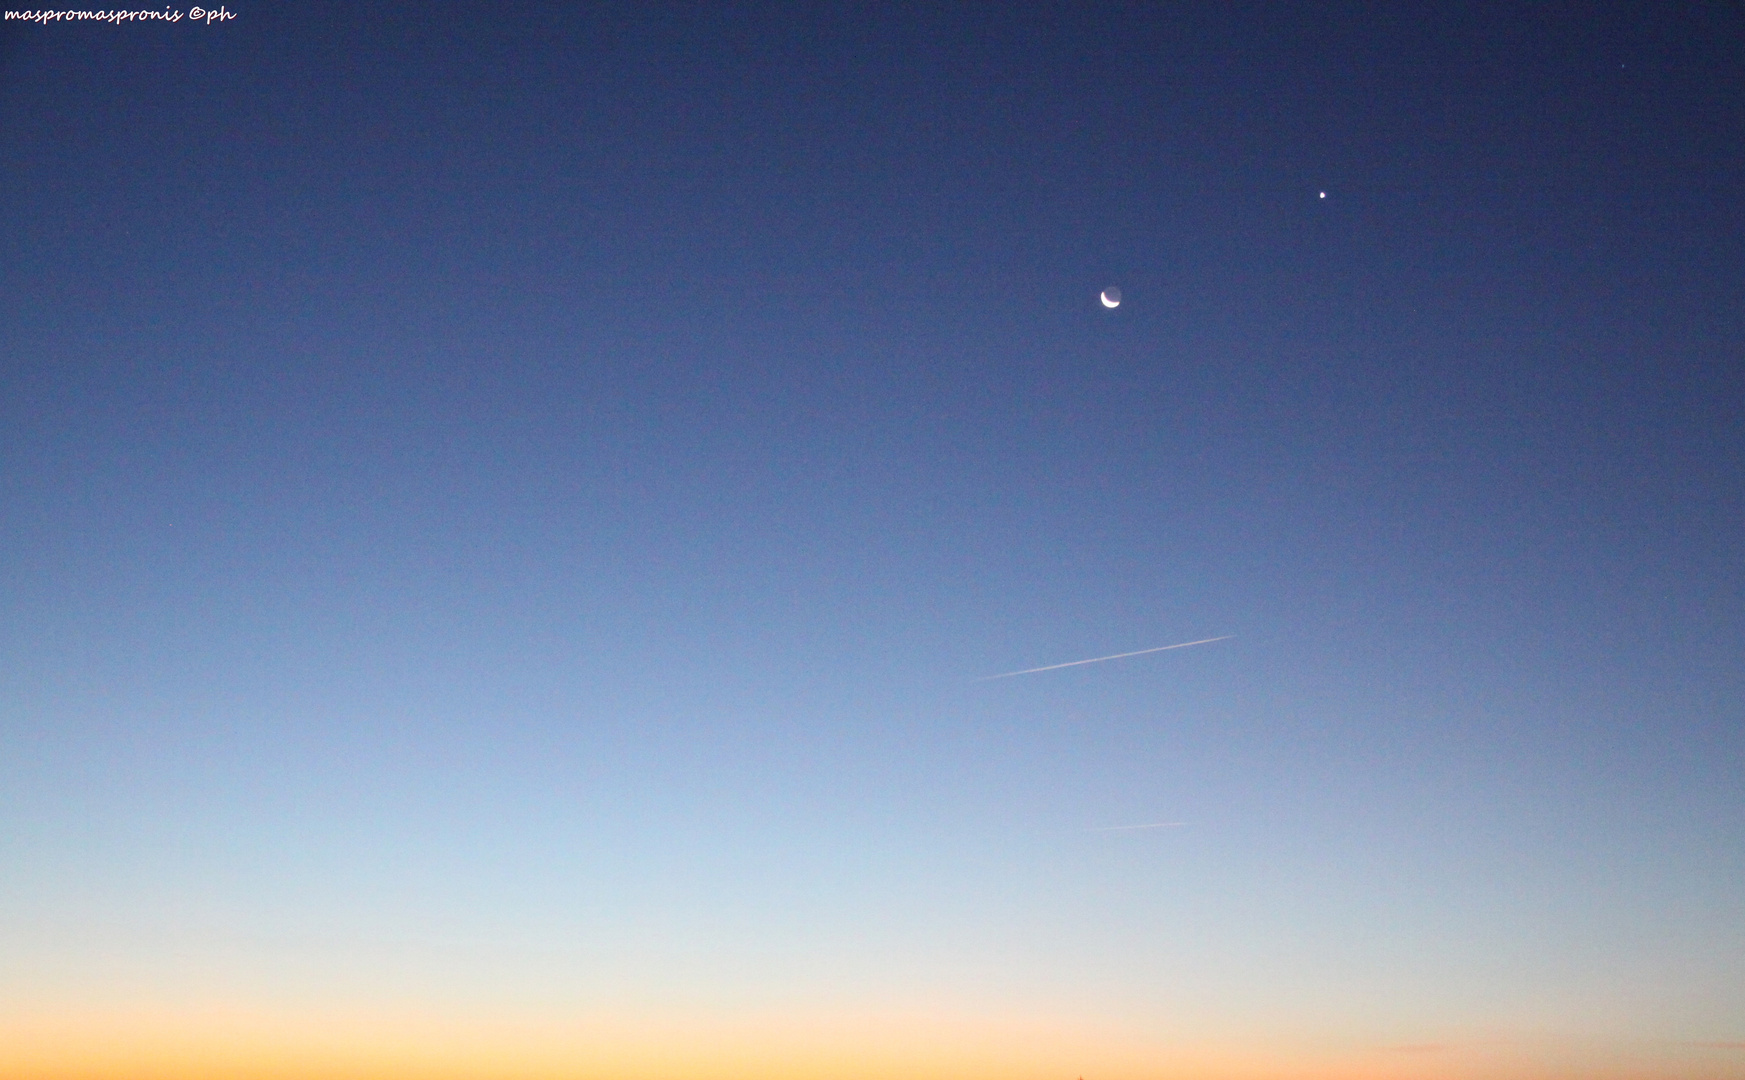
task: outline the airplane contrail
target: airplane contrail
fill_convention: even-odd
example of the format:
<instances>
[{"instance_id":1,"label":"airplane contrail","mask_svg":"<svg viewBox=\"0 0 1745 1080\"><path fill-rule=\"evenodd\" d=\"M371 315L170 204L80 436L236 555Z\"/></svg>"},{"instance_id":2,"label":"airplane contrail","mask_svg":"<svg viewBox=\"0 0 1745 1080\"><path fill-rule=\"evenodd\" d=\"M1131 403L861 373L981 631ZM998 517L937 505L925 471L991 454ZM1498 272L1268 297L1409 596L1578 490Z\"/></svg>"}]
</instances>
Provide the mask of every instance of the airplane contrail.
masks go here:
<instances>
[{"instance_id":1,"label":"airplane contrail","mask_svg":"<svg viewBox=\"0 0 1745 1080\"><path fill-rule=\"evenodd\" d=\"M1102 832L1133 831L1182 826L1186 822L1178 821L1143 824L1087 828L1085 832Z\"/></svg>"},{"instance_id":2,"label":"airplane contrail","mask_svg":"<svg viewBox=\"0 0 1745 1080\"><path fill-rule=\"evenodd\" d=\"M988 676L980 677L973 681L985 681L1082 665L1124 658L1230 639L1234 635L1223 636L1102 657L1057 664Z\"/></svg>"}]
</instances>

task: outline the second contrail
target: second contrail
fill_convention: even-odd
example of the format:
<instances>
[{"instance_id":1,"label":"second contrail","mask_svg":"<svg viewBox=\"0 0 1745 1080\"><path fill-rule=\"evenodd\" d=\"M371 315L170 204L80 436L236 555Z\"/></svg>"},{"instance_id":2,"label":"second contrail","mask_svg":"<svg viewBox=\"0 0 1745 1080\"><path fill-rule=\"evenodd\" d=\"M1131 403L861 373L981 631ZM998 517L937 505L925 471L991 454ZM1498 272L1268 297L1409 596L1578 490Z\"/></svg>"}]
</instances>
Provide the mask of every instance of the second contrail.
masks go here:
<instances>
[{"instance_id":1,"label":"second contrail","mask_svg":"<svg viewBox=\"0 0 1745 1080\"><path fill-rule=\"evenodd\" d=\"M974 681L985 681L1094 663L1125 658L1230 639L1234 635L1225 635L1217 637L1101 657L1082 660L981 677Z\"/></svg>"},{"instance_id":2,"label":"second contrail","mask_svg":"<svg viewBox=\"0 0 1745 1080\"><path fill-rule=\"evenodd\" d=\"M1145 830L1182 826L1186 822L1178 821L1130 825L1087 828L1085 832L1121 832Z\"/></svg>"}]
</instances>

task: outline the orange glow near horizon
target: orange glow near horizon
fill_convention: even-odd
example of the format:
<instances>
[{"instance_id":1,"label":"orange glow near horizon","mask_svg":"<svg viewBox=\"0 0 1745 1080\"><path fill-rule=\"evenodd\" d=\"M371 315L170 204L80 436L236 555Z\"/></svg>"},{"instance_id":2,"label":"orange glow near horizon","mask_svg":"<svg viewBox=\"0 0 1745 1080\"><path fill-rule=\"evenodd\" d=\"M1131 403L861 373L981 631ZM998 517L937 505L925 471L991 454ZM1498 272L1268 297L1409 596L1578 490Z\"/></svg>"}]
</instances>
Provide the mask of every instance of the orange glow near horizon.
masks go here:
<instances>
[{"instance_id":1,"label":"orange glow near horizon","mask_svg":"<svg viewBox=\"0 0 1745 1080\"><path fill-rule=\"evenodd\" d=\"M639 1018L598 1015L567 1020L398 1013L270 1012L217 1006L195 1009L13 1015L0 1019L0 1080L592 1080L870 1080L887 1077L993 1080L1470 1080L1539 1080L1576 1075L1607 1080L1734 1080L1745 1075L1745 1053L1726 1043L1619 1047L1563 1047L1546 1040L1502 1039L1369 1045L1248 1040L1166 1042L1099 1024L1034 1018L1019 1021L893 1013Z\"/></svg>"}]
</instances>

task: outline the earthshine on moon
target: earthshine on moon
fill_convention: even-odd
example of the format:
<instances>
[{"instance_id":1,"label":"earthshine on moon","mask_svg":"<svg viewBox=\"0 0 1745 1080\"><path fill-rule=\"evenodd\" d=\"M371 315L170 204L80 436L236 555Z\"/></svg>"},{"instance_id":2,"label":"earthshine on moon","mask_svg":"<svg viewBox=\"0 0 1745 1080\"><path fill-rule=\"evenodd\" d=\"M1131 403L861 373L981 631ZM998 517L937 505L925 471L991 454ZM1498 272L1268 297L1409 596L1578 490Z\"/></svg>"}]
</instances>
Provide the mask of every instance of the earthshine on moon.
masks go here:
<instances>
[{"instance_id":1,"label":"earthshine on moon","mask_svg":"<svg viewBox=\"0 0 1745 1080\"><path fill-rule=\"evenodd\" d=\"M1112 309L1118 307L1122 298L1121 289L1112 286L1102 291L1100 295L1101 303L1107 308Z\"/></svg>"}]
</instances>

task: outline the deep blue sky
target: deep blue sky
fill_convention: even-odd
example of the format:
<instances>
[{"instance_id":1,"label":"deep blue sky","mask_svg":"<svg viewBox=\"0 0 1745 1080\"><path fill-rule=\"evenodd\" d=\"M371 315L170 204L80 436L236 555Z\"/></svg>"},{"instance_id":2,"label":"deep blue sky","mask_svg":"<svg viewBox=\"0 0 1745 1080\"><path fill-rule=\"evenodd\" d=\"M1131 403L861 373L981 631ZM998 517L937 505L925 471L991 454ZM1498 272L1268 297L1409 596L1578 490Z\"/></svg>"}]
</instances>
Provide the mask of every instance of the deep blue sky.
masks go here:
<instances>
[{"instance_id":1,"label":"deep blue sky","mask_svg":"<svg viewBox=\"0 0 1745 1080\"><path fill-rule=\"evenodd\" d=\"M219 25L5 24L0 67L0 926L0 1001L191 1001L216 984L202 957L242 948L235 981L266 1003L338 980L396 1002L450 994L349 955L347 942L393 938L466 994L489 994L451 948L618 949L628 983L493 960L504 990L550 1002L937 1001L990 1016L1008 1007L1193 1021L1237 1040L1295 1035L1444 1045L1501 1032L1676 1044L1739 1041L1745 940L1745 357L1745 18L1734 5L1254 5L482 7L247 4ZM977 676L1226 634L1209 646L989 683ZM1083 830L1166 819L1181 827L1119 838Z\"/></svg>"}]
</instances>

